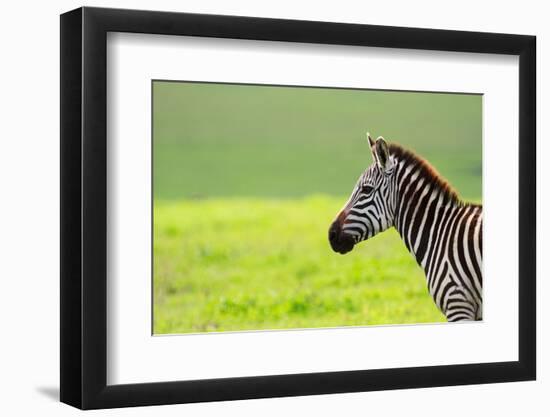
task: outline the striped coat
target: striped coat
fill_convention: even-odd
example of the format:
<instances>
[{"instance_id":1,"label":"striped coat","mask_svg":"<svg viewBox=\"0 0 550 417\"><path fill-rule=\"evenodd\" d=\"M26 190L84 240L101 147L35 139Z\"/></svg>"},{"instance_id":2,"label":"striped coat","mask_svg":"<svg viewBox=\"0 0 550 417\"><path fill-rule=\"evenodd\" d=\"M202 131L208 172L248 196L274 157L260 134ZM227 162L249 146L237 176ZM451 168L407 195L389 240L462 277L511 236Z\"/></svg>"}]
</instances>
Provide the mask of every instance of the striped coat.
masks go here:
<instances>
[{"instance_id":1,"label":"striped coat","mask_svg":"<svg viewBox=\"0 0 550 417\"><path fill-rule=\"evenodd\" d=\"M392 226L397 229L405 245L425 272L428 289L436 304L445 315L449 321L478 320L482 319L482 209L480 205L465 203L427 161L395 144L389 145L381 137L375 142L368 136L374 162L360 177L350 197L329 229L329 241L334 251L344 254L353 249L354 245Z\"/></svg>"}]
</instances>

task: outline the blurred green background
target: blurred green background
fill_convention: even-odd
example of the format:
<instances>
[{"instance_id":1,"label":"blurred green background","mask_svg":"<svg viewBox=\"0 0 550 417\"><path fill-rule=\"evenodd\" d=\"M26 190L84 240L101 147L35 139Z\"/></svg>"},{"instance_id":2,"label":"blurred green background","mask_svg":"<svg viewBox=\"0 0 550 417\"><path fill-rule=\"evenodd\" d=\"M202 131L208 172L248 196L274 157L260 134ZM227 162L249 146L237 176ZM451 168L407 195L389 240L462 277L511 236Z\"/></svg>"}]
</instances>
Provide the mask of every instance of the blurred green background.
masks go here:
<instances>
[{"instance_id":1,"label":"blurred green background","mask_svg":"<svg viewBox=\"0 0 550 417\"><path fill-rule=\"evenodd\" d=\"M482 144L482 97L478 95L263 86L153 81L154 224L154 334L195 332L320 327L445 321L427 292L424 275L393 229L357 246L352 252L344 256L331 252L326 236L329 225L346 200L361 172L372 163L364 132L398 143L428 159L465 199L481 202Z\"/></svg>"}]
</instances>

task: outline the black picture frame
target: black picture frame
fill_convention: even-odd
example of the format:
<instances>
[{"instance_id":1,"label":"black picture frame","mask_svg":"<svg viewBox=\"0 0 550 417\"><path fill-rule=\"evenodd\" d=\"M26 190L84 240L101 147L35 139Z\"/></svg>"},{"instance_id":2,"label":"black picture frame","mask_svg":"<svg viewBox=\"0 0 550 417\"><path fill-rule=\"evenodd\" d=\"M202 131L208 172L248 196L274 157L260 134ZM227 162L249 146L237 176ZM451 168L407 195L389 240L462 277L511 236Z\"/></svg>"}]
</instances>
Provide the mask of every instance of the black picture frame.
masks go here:
<instances>
[{"instance_id":1,"label":"black picture frame","mask_svg":"<svg viewBox=\"0 0 550 417\"><path fill-rule=\"evenodd\" d=\"M96 8L83 7L61 15L61 306L61 371L60 375L61 401L82 409L105 408L320 394L532 380L536 377L536 121L536 40L533 36L318 22L244 17ZM106 41L108 32L122 32L328 44L517 55L519 59L519 347L519 361L488 363L247 377L107 386L107 310L107 180Z\"/></svg>"}]
</instances>

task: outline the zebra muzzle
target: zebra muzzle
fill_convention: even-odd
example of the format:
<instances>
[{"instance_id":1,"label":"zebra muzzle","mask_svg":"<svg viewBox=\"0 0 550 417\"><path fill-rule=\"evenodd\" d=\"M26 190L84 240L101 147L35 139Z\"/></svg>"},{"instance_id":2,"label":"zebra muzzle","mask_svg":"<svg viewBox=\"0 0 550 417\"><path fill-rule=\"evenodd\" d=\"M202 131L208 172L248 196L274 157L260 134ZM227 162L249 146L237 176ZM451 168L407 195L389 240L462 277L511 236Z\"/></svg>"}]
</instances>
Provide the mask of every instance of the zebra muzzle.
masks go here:
<instances>
[{"instance_id":1,"label":"zebra muzzle","mask_svg":"<svg viewBox=\"0 0 550 417\"><path fill-rule=\"evenodd\" d=\"M355 240L352 235L343 232L340 223L337 219L329 228L328 236L329 242L333 250L338 253L343 254L350 252L353 248L355 244Z\"/></svg>"}]
</instances>

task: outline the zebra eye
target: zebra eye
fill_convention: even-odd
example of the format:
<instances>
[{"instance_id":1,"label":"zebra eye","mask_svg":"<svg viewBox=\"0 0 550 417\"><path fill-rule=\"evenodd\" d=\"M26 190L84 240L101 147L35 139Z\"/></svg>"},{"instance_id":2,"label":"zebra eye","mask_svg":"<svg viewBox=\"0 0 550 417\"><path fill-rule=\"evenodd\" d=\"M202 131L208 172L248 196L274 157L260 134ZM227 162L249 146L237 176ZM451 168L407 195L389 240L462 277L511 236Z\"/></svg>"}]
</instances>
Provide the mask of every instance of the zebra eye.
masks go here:
<instances>
[{"instance_id":1,"label":"zebra eye","mask_svg":"<svg viewBox=\"0 0 550 417\"><path fill-rule=\"evenodd\" d=\"M369 185L364 185L362 191L366 194L370 194L374 189L375 188Z\"/></svg>"}]
</instances>

